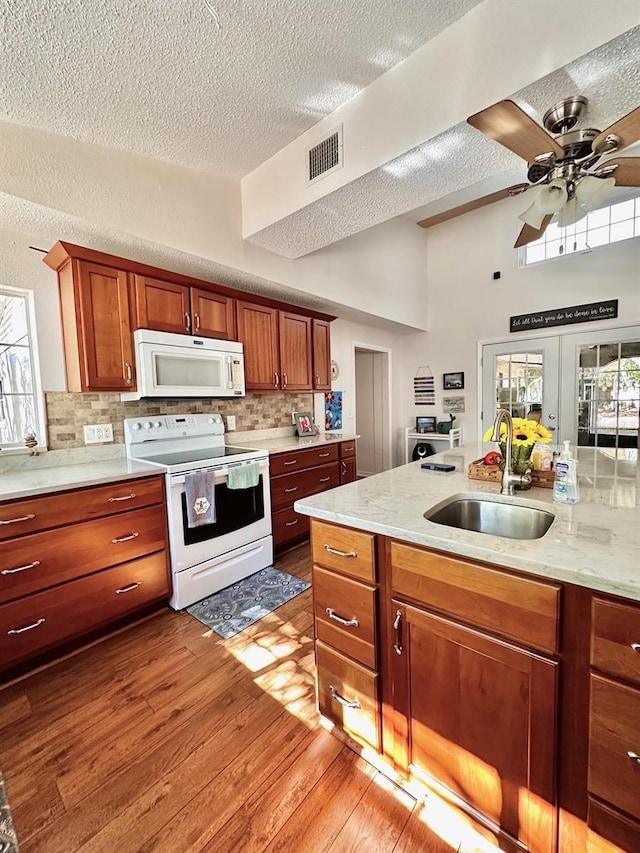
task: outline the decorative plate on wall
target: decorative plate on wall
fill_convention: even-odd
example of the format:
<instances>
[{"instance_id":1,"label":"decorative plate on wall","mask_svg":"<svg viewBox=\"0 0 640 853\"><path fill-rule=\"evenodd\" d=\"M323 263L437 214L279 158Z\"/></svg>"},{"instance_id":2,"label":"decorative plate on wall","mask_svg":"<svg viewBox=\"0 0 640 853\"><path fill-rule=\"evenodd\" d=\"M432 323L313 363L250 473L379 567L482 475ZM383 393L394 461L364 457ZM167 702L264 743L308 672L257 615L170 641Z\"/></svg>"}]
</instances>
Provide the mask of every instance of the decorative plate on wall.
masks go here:
<instances>
[{"instance_id":1,"label":"decorative plate on wall","mask_svg":"<svg viewBox=\"0 0 640 853\"><path fill-rule=\"evenodd\" d=\"M339 376L339 367L338 363L334 360L332 360L331 363L331 376L332 380L336 380Z\"/></svg>"}]
</instances>

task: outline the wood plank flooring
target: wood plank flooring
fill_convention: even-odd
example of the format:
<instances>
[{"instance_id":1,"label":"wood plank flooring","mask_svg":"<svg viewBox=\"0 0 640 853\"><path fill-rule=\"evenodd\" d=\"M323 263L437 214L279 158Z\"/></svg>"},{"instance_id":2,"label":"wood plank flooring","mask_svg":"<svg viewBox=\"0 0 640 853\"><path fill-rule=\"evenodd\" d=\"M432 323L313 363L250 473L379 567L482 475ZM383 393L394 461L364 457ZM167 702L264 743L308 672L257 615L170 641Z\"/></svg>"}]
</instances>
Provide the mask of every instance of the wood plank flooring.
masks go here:
<instances>
[{"instance_id":1,"label":"wood plank flooring","mask_svg":"<svg viewBox=\"0 0 640 853\"><path fill-rule=\"evenodd\" d=\"M108 853L170 853L232 853L347 851L391 853L446 853L469 848L447 834L447 844L425 823L426 806L417 803L321 727L315 705L311 590L309 590L228 642L184 612L165 611L0 691L0 766L4 774L21 853ZM311 579L308 543L279 558L277 568Z\"/></svg>"}]
</instances>

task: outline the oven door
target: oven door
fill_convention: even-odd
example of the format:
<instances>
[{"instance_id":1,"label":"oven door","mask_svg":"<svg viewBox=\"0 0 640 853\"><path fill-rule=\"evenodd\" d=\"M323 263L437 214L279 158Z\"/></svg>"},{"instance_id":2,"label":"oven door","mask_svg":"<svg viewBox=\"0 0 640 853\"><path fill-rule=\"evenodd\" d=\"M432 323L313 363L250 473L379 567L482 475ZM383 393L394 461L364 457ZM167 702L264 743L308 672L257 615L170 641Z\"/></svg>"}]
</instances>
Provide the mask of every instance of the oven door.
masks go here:
<instances>
[{"instance_id":1,"label":"oven door","mask_svg":"<svg viewBox=\"0 0 640 853\"><path fill-rule=\"evenodd\" d=\"M174 572L184 570L248 544L272 533L269 470L269 458L259 460L260 475L258 485L245 489L229 489L227 485L227 474L233 463L210 467L201 470L215 473L216 522L196 527L189 527L187 517L184 474L169 475L168 509L172 567Z\"/></svg>"}]
</instances>

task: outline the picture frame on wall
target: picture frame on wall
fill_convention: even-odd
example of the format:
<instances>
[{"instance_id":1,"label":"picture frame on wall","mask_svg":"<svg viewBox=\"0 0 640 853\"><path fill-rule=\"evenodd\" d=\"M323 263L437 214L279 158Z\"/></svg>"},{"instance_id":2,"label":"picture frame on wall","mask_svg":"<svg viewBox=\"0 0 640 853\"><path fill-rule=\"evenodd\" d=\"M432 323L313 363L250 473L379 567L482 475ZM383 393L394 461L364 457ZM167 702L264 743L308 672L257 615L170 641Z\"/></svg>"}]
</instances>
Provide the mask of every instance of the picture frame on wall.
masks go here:
<instances>
[{"instance_id":1,"label":"picture frame on wall","mask_svg":"<svg viewBox=\"0 0 640 853\"><path fill-rule=\"evenodd\" d=\"M459 390L464 389L464 372L443 373L443 390Z\"/></svg>"},{"instance_id":2,"label":"picture frame on wall","mask_svg":"<svg viewBox=\"0 0 640 853\"><path fill-rule=\"evenodd\" d=\"M311 436L315 435L315 428L313 414L309 412L295 412L295 421L296 431L298 436Z\"/></svg>"}]
</instances>

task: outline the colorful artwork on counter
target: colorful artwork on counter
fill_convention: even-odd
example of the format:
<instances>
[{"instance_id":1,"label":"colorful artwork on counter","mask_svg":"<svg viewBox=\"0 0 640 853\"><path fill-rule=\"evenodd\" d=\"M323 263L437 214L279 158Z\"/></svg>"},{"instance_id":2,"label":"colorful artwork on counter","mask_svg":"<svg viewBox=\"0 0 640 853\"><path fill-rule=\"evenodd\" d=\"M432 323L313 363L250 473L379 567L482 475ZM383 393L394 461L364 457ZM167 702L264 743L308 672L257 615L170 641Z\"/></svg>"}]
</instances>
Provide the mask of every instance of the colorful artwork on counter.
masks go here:
<instances>
[{"instance_id":1,"label":"colorful artwork on counter","mask_svg":"<svg viewBox=\"0 0 640 853\"><path fill-rule=\"evenodd\" d=\"M341 430L343 427L342 391L325 392L325 430Z\"/></svg>"}]
</instances>

